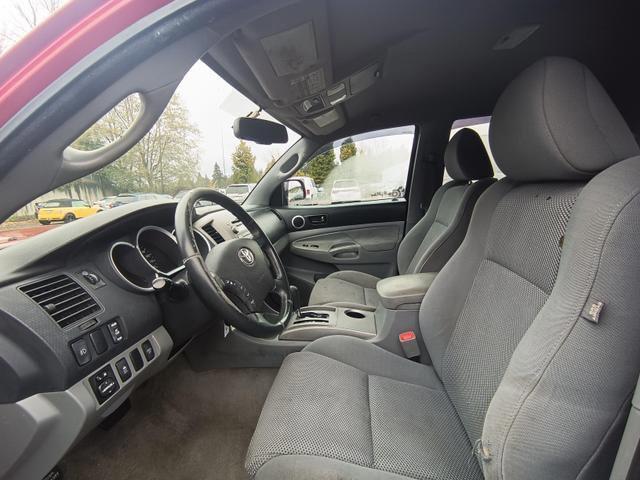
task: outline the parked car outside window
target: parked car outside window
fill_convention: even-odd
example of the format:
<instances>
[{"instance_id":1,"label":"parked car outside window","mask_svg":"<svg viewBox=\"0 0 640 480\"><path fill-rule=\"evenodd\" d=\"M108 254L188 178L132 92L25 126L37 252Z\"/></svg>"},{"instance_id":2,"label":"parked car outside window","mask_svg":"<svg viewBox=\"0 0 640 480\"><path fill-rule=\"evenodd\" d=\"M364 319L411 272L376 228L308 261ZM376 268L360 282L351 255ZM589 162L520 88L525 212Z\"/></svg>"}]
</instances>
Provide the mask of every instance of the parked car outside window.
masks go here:
<instances>
[{"instance_id":1,"label":"parked car outside window","mask_svg":"<svg viewBox=\"0 0 640 480\"><path fill-rule=\"evenodd\" d=\"M46 225L50 224L51 222L62 221L66 223L95 214L100 210L98 207L93 207L83 200L75 199L60 199L45 202L38 211L38 220L41 224Z\"/></svg>"}]
</instances>

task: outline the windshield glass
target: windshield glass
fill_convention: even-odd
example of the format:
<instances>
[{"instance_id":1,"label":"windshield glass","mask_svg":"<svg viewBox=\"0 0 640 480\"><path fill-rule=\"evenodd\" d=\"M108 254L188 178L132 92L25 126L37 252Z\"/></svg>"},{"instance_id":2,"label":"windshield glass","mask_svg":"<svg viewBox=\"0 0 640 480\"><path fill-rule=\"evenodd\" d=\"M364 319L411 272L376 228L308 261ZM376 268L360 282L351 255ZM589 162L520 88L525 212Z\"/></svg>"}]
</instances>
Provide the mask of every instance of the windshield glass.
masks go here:
<instances>
[{"instance_id":1,"label":"windshield glass","mask_svg":"<svg viewBox=\"0 0 640 480\"><path fill-rule=\"evenodd\" d=\"M0 226L0 249L53 228L62 228L71 221L78 221L106 210L139 201L164 201L174 198L179 199L189 190L196 187L211 187L229 195L238 203L242 203L255 184L288 148L301 137L288 129L289 140L287 144L259 145L238 140L234 136L231 127L235 118L257 110L257 106L230 86L204 63L198 61L186 75L160 118L148 134L119 159L94 173L53 190L25 205ZM73 147L82 150L93 150L113 142L132 124L140 110L140 100L136 93L123 100L74 142ZM84 206L72 206L70 201L66 212L52 214L45 209L63 207L66 199L82 200ZM263 112L259 118L273 119Z\"/></svg>"}]
</instances>

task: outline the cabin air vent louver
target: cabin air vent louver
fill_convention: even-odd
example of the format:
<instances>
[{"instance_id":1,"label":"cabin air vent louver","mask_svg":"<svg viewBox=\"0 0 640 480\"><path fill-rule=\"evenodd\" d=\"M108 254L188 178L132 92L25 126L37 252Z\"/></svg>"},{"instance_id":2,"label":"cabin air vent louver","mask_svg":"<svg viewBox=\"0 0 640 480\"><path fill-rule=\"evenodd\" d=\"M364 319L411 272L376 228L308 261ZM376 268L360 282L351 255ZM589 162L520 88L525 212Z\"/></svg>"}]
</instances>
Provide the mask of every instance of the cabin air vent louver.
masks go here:
<instances>
[{"instance_id":1,"label":"cabin air vent louver","mask_svg":"<svg viewBox=\"0 0 640 480\"><path fill-rule=\"evenodd\" d=\"M59 326L65 328L98 312L102 309L92 296L77 282L67 275L59 275L19 287L19 290L36 302Z\"/></svg>"},{"instance_id":2,"label":"cabin air vent louver","mask_svg":"<svg viewBox=\"0 0 640 480\"><path fill-rule=\"evenodd\" d=\"M207 235L208 235L214 240L216 244L219 244L225 241L221 234L215 229L211 223L206 223L206 224L202 226L202 228Z\"/></svg>"}]
</instances>

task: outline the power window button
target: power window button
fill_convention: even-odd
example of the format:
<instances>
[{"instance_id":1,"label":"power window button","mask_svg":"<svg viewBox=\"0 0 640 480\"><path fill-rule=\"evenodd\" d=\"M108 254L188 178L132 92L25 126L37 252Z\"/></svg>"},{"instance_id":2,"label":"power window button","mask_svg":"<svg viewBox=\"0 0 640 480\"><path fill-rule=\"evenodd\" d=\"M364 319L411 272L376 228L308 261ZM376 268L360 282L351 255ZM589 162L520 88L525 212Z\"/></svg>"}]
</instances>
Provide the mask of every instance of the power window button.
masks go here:
<instances>
[{"instance_id":1,"label":"power window button","mask_svg":"<svg viewBox=\"0 0 640 480\"><path fill-rule=\"evenodd\" d=\"M71 344L71 348L75 356L77 363L82 366L90 362L91 360L91 354L88 347L87 342L83 339L81 339L76 341Z\"/></svg>"}]
</instances>

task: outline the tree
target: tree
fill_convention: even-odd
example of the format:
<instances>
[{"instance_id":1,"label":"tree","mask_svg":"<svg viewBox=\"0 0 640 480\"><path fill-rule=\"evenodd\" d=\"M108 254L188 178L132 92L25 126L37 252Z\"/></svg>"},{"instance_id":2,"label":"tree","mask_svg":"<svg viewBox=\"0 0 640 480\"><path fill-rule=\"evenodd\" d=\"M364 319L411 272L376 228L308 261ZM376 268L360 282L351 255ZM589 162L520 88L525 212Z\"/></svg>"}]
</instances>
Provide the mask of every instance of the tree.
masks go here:
<instances>
[{"instance_id":1,"label":"tree","mask_svg":"<svg viewBox=\"0 0 640 480\"><path fill-rule=\"evenodd\" d=\"M232 174L231 178L233 183L252 183L257 181L259 177L255 167L256 156L252 152L250 147L245 141L241 140L236 147L231 157L232 161Z\"/></svg>"},{"instance_id":2,"label":"tree","mask_svg":"<svg viewBox=\"0 0 640 480\"><path fill-rule=\"evenodd\" d=\"M189 120L187 111L177 95L174 96L161 116L148 133L124 155L95 174L103 184L109 184L116 192L139 191L146 192L169 193L191 188L201 181L197 148L198 130ZM140 98L136 95L130 95L118 104L79 138L74 144L75 148L90 150L111 143L121 137L137 118L141 108Z\"/></svg>"},{"instance_id":3,"label":"tree","mask_svg":"<svg viewBox=\"0 0 640 480\"><path fill-rule=\"evenodd\" d=\"M339 157L341 162L343 162L348 159L356 155L357 151L356 145L353 141L351 137L344 140L341 144Z\"/></svg>"},{"instance_id":4,"label":"tree","mask_svg":"<svg viewBox=\"0 0 640 480\"><path fill-rule=\"evenodd\" d=\"M61 6L63 0L13 0L11 7L4 7L3 15L4 19L2 31L0 31L0 53L15 43L27 33L32 30L45 19Z\"/></svg>"},{"instance_id":5,"label":"tree","mask_svg":"<svg viewBox=\"0 0 640 480\"><path fill-rule=\"evenodd\" d=\"M304 166L302 173L306 176L311 177L317 185L322 185L329 174L335 166L335 150L331 147L330 149L316 156Z\"/></svg>"},{"instance_id":6,"label":"tree","mask_svg":"<svg viewBox=\"0 0 640 480\"><path fill-rule=\"evenodd\" d=\"M213 187L218 188L225 186L226 178L223 173L218 162L215 162L214 168L211 180Z\"/></svg>"}]
</instances>

